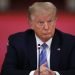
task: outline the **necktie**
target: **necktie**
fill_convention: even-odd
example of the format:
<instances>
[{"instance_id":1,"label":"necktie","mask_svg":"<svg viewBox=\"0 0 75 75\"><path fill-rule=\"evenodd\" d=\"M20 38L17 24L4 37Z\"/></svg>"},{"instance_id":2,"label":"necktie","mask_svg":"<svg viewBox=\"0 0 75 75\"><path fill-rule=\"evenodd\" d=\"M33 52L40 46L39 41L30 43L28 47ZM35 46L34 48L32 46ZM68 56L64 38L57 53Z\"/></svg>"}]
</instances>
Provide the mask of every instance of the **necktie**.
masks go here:
<instances>
[{"instance_id":1,"label":"necktie","mask_svg":"<svg viewBox=\"0 0 75 75\"><path fill-rule=\"evenodd\" d=\"M45 43L44 43L41 45L42 49L42 50L40 54L40 67L42 64L46 64L46 67L48 67L47 61L46 50L46 48L49 46Z\"/></svg>"}]
</instances>

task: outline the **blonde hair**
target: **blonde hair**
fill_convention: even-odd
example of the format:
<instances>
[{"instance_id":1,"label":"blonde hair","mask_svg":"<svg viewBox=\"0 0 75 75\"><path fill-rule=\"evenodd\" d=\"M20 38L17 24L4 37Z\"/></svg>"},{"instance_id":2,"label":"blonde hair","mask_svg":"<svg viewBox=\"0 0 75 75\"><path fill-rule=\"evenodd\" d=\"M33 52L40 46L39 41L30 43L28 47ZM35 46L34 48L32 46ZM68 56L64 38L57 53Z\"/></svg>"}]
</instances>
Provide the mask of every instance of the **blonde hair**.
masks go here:
<instances>
[{"instance_id":1,"label":"blonde hair","mask_svg":"<svg viewBox=\"0 0 75 75\"><path fill-rule=\"evenodd\" d=\"M50 13L51 12L52 12L56 14L57 10L56 6L52 3L50 2L36 2L30 6L28 12L29 10L29 16L31 19L31 15L35 13L39 13L38 14L41 12L46 11Z\"/></svg>"}]
</instances>

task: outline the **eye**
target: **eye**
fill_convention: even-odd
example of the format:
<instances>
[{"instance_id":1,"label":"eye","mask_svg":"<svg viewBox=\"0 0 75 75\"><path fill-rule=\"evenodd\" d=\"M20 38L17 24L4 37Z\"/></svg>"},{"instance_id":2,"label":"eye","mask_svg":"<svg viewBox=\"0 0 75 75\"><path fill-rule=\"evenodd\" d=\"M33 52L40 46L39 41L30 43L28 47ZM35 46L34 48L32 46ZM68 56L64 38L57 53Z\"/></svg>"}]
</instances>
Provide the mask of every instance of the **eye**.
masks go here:
<instances>
[{"instance_id":1,"label":"eye","mask_svg":"<svg viewBox=\"0 0 75 75\"><path fill-rule=\"evenodd\" d=\"M39 21L38 23L41 27L44 23L44 21Z\"/></svg>"},{"instance_id":2,"label":"eye","mask_svg":"<svg viewBox=\"0 0 75 75\"><path fill-rule=\"evenodd\" d=\"M49 20L48 23L51 23L52 21L53 20Z\"/></svg>"},{"instance_id":3,"label":"eye","mask_svg":"<svg viewBox=\"0 0 75 75\"><path fill-rule=\"evenodd\" d=\"M39 21L40 25L41 24L45 23L43 21Z\"/></svg>"}]
</instances>

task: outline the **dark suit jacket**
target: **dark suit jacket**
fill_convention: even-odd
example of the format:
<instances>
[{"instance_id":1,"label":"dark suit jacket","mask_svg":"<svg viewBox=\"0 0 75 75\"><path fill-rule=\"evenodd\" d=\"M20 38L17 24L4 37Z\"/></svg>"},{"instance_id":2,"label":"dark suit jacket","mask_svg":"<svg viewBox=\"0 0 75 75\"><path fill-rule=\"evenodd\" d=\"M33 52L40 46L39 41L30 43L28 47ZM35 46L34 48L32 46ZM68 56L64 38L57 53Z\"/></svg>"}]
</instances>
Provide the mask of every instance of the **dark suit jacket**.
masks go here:
<instances>
[{"instance_id":1,"label":"dark suit jacket","mask_svg":"<svg viewBox=\"0 0 75 75\"><path fill-rule=\"evenodd\" d=\"M37 57L36 42L35 35L33 30L28 30L25 32L21 32L13 35L9 37L9 44L7 50L7 54L6 54L4 62L2 68L1 75L29 75L30 71L35 70L37 67ZM59 75L75 75L75 37L68 34L66 34L58 30L56 30L52 41L51 48L51 52L50 65L52 66L50 66L52 70L57 71L61 74Z\"/></svg>"}]
</instances>

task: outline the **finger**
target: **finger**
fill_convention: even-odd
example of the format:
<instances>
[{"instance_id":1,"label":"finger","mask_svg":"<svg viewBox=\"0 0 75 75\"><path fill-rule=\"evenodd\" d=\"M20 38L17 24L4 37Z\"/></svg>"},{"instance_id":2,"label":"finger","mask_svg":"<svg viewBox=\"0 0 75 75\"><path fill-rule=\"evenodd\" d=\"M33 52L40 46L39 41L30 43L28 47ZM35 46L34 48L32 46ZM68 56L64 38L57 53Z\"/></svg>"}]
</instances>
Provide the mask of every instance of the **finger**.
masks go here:
<instances>
[{"instance_id":1,"label":"finger","mask_svg":"<svg viewBox=\"0 0 75 75\"><path fill-rule=\"evenodd\" d=\"M52 75L47 71L43 71L39 73L41 74L39 75Z\"/></svg>"},{"instance_id":2,"label":"finger","mask_svg":"<svg viewBox=\"0 0 75 75\"><path fill-rule=\"evenodd\" d=\"M42 65L40 68L40 71L45 71L46 70L46 66Z\"/></svg>"},{"instance_id":3,"label":"finger","mask_svg":"<svg viewBox=\"0 0 75 75\"><path fill-rule=\"evenodd\" d=\"M55 72L50 69L47 69L47 70L50 75L55 75Z\"/></svg>"},{"instance_id":4,"label":"finger","mask_svg":"<svg viewBox=\"0 0 75 75\"><path fill-rule=\"evenodd\" d=\"M45 63L41 65L45 66L47 65L47 62L46 61Z\"/></svg>"}]
</instances>

